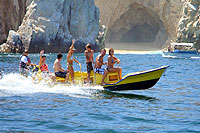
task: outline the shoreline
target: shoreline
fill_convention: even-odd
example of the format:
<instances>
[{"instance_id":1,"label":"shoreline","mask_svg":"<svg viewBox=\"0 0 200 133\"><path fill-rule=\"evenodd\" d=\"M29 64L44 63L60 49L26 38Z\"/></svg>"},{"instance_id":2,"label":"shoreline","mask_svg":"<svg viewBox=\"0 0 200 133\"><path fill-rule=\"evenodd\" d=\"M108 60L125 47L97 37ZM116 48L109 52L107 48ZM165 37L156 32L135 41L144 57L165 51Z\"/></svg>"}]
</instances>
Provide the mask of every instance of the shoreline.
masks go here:
<instances>
[{"instance_id":1,"label":"shoreline","mask_svg":"<svg viewBox=\"0 0 200 133\"><path fill-rule=\"evenodd\" d=\"M107 52L108 52L110 48L114 48L115 52L115 53L126 54L144 54L159 53L163 50L162 49L159 45L158 47L155 43L106 43L105 48Z\"/></svg>"},{"instance_id":2,"label":"shoreline","mask_svg":"<svg viewBox=\"0 0 200 133\"><path fill-rule=\"evenodd\" d=\"M157 50L147 51L143 51L129 50L118 50L114 49L116 54L145 54L158 53L162 52L162 50ZM107 52L108 52L110 48L105 48Z\"/></svg>"}]
</instances>

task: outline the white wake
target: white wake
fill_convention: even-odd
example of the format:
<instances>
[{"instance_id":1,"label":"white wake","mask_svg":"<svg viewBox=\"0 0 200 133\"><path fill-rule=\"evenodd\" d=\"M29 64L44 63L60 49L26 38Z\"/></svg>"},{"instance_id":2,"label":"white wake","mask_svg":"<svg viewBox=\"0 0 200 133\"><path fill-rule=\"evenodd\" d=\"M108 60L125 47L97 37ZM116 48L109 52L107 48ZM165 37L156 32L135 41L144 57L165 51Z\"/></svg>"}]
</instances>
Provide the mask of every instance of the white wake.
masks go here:
<instances>
[{"instance_id":1,"label":"white wake","mask_svg":"<svg viewBox=\"0 0 200 133\"><path fill-rule=\"evenodd\" d=\"M44 82L39 83L37 84L33 82L31 77L26 78L16 73L13 73L5 75L4 76L0 81L0 97L12 96L16 96L31 95L37 93L54 93L61 94L73 97L87 98L91 98L99 91L103 90L104 89L100 86L96 86L70 85L59 84L55 85L49 85Z\"/></svg>"}]
</instances>

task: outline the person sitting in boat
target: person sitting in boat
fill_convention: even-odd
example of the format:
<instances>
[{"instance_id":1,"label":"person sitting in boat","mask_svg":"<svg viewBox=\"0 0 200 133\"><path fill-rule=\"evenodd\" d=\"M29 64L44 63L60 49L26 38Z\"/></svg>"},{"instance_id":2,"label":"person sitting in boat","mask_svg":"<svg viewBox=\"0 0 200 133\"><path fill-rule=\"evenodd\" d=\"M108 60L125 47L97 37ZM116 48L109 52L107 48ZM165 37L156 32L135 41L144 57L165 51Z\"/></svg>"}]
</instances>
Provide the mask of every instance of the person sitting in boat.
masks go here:
<instances>
[{"instance_id":1,"label":"person sitting in boat","mask_svg":"<svg viewBox=\"0 0 200 133\"><path fill-rule=\"evenodd\" d=\"M28 50L25 50L21 56L20 57L20 61L19 70L20 74L26 77L28 77L28 74L29 68L27 67L31 66L35 66L36 64L31 63L31 61L29 57L28 56Z\"/></svg>"},{"instance_id":2,"label":"person sitting in boat","mask_svg":"<svg viewBox=\"0 0 200 133\"><path fill-rule=\"evenodd\" d=\"M90 76L91 72L93 69L92 62L94 65L93 54L94 52L91 48L91 44L89 43L84 47L86 48L85 53L87 68L87 82L91 81L90 80Z\"/></svg>"},{"instance_id":3,"label":"person sitting in boat","mask_svg":"<svg viewBox=\"0 0 200 133\"><path fill-rule=\"evenodd\" d=\"M173 52L179 52L180 50L179 51L178 47L175 46Z\"/></svg>"},{"instance_id":4,"label":"person sitting in boat","mask_svg":"<svg viewBox=\"0 0 200 133\"><path fill-rule=\"evenodd\" d=\"M57 56L57 59L55 60L53 68L54 68L54 72L56 77L60 77L65 78L65 82L68 82L69 78L69 76L68 72L63 69L60 62L62 59L62 55L60 52Z\"/></svg>"},{"instance_id":5,"label":"person sitting in boat","mask_svg":"<svg viewBox=\"0 0 200 133\"><path fill-rule=\"evenodd\" d=\"M109 49L108 64L107 68L108 72L118 72L119 77L120 81L122 78L122 74L121 76L122 70L120 67L114 67L115 62L116 63L119 64L120 62L120 60L116 57L114 55L114 50L115 49L111 48Z\"/></svg>"},{"instance_id":6,"label":"person sitting in boat","mask_svg":"<svg viewBox=\"0 0 200 133\"><path fill-rule=\"evenodd\" d=\"M72 44L70 48L69 47L69 51L67 55L67 63L69 74L71 74L71 79L73 83L74 81L74 76L73 61L77 62L81 67L81 63L74 58L73 54L76 49L74 47L75 40L72 40Z\"/></svg>"},{"instance_id":7,"label":"person sitting in boat","mask_svg":"<svg viewBox=\"0 0 200 133\"><path fill-rule=\"evenodd\" d=\"M41 72L52 79L53 80L55 80L55 76L50 72L49 71L48 66L45 62L46 60L46 56L44 54L44 50L41 50L40 55L39 67Z\"/></svg>"},{"instance_id":8,"label":"person sitting in boat","mask_svg":"<svg viewBox=\"0 0 200 133\"><path fill-rule=\"evenodd\" d=\"M40 56L39 67L42 73L43 72L48 72L49 74L48 66L45 62L46 60L46 56L44 55L44 51L43 49L40 53Z\"/></svg>"},{"instance_id":9,"label":"person sitting in boat","mask_svg":"<svg viewBox=\"0 0 200 133\"><path fill-rule=\"evenodd\" d=\"M103 86L105 84L104 80L108 72L106 69L102 68L101 69L102 65L107 65L107 62L103 62L103 58L106 54L106 50L104 49L102 49L100 54L96 57L96 59L94 69L95 67L94 72L97 73L101 73L103 75L101 83Z\"/></svg>"}]
</instances>

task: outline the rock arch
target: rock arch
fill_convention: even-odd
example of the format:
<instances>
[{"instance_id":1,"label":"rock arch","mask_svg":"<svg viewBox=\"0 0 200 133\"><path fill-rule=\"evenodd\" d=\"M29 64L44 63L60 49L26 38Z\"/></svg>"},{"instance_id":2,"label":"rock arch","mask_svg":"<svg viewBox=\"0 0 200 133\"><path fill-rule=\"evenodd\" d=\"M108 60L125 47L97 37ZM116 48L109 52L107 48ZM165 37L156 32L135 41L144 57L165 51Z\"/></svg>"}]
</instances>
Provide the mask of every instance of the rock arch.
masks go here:
<instances>
[{"instance_id":1,"label":"rock arch","mask_svg":"<svg viewBox=\"0 0 200 133\"><path fill-rule=\"evenodd\" d=\"M126 12L125 12L109 27L108 28L107 38L107 42L111 42L113 43L117 42L124 43L131 43L150 42L155 42L158 44L162 45L167 40L168 36L162 20L160 18L158 14L149 8L145 7L142 5L137 3L133 3Z\"/></svg>"}]
</instances>

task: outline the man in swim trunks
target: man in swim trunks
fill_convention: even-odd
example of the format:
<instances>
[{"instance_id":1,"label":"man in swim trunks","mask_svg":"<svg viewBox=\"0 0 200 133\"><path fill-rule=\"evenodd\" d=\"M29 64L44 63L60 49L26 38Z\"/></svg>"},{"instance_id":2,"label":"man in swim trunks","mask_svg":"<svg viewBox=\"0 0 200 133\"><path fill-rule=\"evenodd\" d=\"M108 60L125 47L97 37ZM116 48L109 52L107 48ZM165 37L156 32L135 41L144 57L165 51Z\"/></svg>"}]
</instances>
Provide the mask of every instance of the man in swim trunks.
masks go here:
<instances>
[{"instance_id":1,"label":"man in swim trunks","mask_svg":"<svg viewBox=\"0 0 200 133\"><path fill-rule=\"evenodd\" d=\"M67 62L68 70L71 75L71 79L73 83L74 81L74 76L73 61L77 62L81 67L80 61L79 63L74 57L73 54L76 49L74 47L75 40L72 40L72 44L70 48L69 47L69 51L67 55Z\"/></svg>"},{"instance_id":2,"label":"man in swim trunks","mask_svg":"<svg viewBox=\"0 0 200 133\"><path fill-rule=\"evenodd\" d=\"M24 54L20 56L20 61L19 70L20 74L26 77L28 77L28 73L29 69L28 66L35 66L36 64L31 63L30 58L28 56L28 50L26 50L22 53Z\"/></svg>"},{"instance_id":3,"label":"man in swim trunks","mask_svg":"<svg viewBox=\"0 0 200 133\"><path fill-rule=\"evenodd\" d=\"M61 67L61 63L60 62L62 59L62 55L60 52L57 56L57 59L55 60L53 68L54 68L54 72L56 77L60 77L65 78L65 82L68 82L69 78L69 74L66 72L68 71L66 71Z\"/></svg>"},{"instance_id":4,"label":"man in swim trunks","mask_svg":"<svg viewBox=\"0 0 200 133\"><path fill-rule=\"evenodd\" d=\"M99 73L103 74L102 81L101 82L103 86L105 84L104 80L108 72L106 69L101 68L103 64L104 65L107 65L107 62L103 62L103 58L106 54L106 50L104 49L102 49L100 54L96 57L95 68L94 66L95 70L94 68L95 73Z\"/></svg>"},{"instance_id":5,"label":"man in swim trunks","mask_svg":"<svg viewBox=\"0 0 200 133\"><path fill-rule=\"evenodd\" d=\"M93 55L94 51L92 50L91 49L91 44L89 43L84 47L86 48L85 53L86 60L87 70L87 82L90 82L90 76L91 72L93 69L92 62L94 65Z\"/></svg>"}]
</instances>

